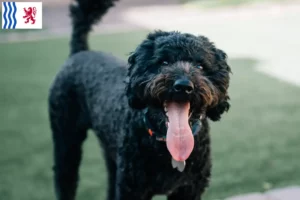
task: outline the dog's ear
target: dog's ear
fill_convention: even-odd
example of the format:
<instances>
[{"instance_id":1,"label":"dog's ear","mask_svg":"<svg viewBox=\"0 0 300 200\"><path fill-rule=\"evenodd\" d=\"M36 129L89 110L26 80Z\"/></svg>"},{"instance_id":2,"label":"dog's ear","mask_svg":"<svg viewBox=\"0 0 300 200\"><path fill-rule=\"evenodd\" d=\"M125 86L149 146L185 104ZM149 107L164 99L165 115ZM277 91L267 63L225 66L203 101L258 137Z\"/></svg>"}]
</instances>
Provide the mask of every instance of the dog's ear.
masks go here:
<instances>
[{"instance_id":1,"label":"dog's ear","mask_svg":"<svg viewBox=\"0 0 300 200\"><path fill-rule=\"evenodd\" d=\"M142 109L146 108L146 105L144 101L142 101L142 100L138 95L138 93L134 92L132 87L129 82L127 85L126 90L126 95L128 100L128 104L131 108L136 109Z\"/></svg>"},{"instance_id":2,"label":"dog's ear","mask_svg":"<svg viewBox=\"0 0 300 200\"><path fill-rule=\"evenodd\" d=\"M215 48L217 49L214 50L216 61L216 62L218 66L221 70L225 70L229 73L232 73L231 69L227 62L228 55L227 57L227 55L223 50Z\"/></svg>"},{"instance_id":3,"label":"dog's ear","mask_svg":"<svg viewBox=\"0 0 300 200\"><path fill-rule=\"evenodd\" d=\"M125 80L126 86L126 94L128 101L128 103L131 108L138 109L143 109L147 106L146 105L142 100L142 98L138 96L137 88L135 84L139 84L134 82L136 81L133 79L133 75L138 72L134 72L138 69L134 69L134 68L136 64L136 57L137 57L136 53L132 53L129 57L128 60L128 64L129 66L127 76Z\"/></svg>"},{"instance_id":4,"label":"dog's ear","mask_svg":"<svg viewBox=\"0 0 300 200\"><path fill-rule=\"evenodd\" d=\"M229 97L227 96L222 100L221 100L217 105L213 107L208 109L206 113L207 117L213 121L219 121L221 118L221 116L223 113L228 111L230 107L230 105L228 101L229 101Z\"/></svg>"},{"instance_id":5,"label":"dog's ear","mask_svg":"<svg viewBox=\"0 0 300 200\"><path fill-rule=\"evenodd\" d=\"M146 104L142 99L141 85L139 82L140 78L143 73L143 65L141 68L138 63L145 55L151 46L151 42L146 40L139 46L137 48L134 52L132 52L128 59L128 67L127 76L125 81L126 85L126 94L128 101L129 106L134 109L142 109L146 108ZM145 47L148 46L148 48L143 48L141 47Z\"/></svg>"},{"instance_id":6,"label":"dog's ear","mask_svg":"<svg viewBox=\"0 0 300 200\"><path fill-rule=\"evenodd\" d=\"M215 65L217 66L218 70L214 76L211 76L211 80L218 89L220 94L219 95L219 99L218 104L208 109L206 113L207 117L211 119L212 121L216 121L220 120L223 113L228 111L230 107L230 103L229 102L230 98L228 94L229 81L230 79L229 74L231 73L231 69L229 65L227 63L227 56L225 52L219 49L215 48L213 49L215 56Z\"/></svg>"},{"instance_id":7,"label":"dog's ear","mask_svg":"<svg viewBox=\"0 0 300 200\"><path fill-rule=\"evenodd\" d=\"M152 51L153 53L152 47L153 49L153 41L146 39L138 46L134 52L132 52L128 59L128 70L126 80L126 95L128 99L128 103L131 108L136 109L142 109L146 108L147 104L143 100L143 91L141 83L142 81L142 77L145 71L145 67L147 64L147 59L145 59L148 54L149 59Z\"/></svg>"}]
</instances>

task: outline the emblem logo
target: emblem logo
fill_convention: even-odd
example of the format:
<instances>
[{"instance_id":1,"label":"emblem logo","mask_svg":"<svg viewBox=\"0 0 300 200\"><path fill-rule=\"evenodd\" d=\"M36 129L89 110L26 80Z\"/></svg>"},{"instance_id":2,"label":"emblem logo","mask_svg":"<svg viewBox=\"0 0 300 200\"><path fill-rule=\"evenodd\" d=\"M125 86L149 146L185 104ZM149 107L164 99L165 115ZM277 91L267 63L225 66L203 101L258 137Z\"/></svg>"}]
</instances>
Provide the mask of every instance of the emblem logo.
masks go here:
<instances>
[{"instance_id":1,"label":"emblem logo","mask_svg":"<svg viewBox=\"0 0 300 200\"><path fill-rule=\"evenodd\" d=\"M27 23L25 24L29 23L29 19L30 20L33 22L30 24L35 24L35 21L37 20L34 19L36 15L36 7L28 7L28 9L24 8L25 16L22 17L26 19L25 23Z\"/></svg>"},{"instance_id":2,"label":"emblem logo","mask_svg":"<svg viewBox=\"0 0 300 200\"><path fill-rule=\"evenodd\" d=\"M42 29L42 2L2 2L2 29Z\"/></svg>"}]
</instances>

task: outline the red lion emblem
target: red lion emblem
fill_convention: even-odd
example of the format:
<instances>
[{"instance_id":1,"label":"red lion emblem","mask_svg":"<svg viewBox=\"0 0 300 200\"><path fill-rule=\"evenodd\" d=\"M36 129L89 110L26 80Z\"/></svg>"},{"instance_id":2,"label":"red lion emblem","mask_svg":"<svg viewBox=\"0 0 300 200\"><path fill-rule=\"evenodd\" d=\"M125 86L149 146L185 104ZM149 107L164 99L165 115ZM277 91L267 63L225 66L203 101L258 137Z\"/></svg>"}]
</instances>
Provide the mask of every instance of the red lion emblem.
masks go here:
<instances>
[{"instance_id":1,"label":"red lion emblem","mask_svg":"<svg viewBox=\"0 0 300 200\"><path fill-rule=\"evenodd\" d=\"M30 24L35 24L35 21L37 20L34 19L36 15L36 7L28 7L28 9L24 8L25 16L22 17L27 19L26 20L25 23L27 24L29 21L30 20L33 22Z\"/></svg>"}]
</instances>

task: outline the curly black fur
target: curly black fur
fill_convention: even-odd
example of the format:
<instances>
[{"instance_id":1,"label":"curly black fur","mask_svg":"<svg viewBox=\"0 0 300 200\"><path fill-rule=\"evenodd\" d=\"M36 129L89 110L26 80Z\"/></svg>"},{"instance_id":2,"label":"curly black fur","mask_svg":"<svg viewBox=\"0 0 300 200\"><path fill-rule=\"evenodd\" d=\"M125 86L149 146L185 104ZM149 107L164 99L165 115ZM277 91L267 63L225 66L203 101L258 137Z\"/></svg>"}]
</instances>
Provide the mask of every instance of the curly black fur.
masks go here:
<instances>
[{"instance_id":1,"label":"curly black fur","mask_svg":"<svg viewBox=\"0 0 300 200\"><path fill-rule=\"evenodd\" d=\"M166 194L169 200L199 200L205 189L208 185L211 171L209 127L207 118L201 118L203 125L195 137L195 147L187 161L187 165L183 173L171 167L171 156L164 142L158 141L153 137L149 136L143 121L144 114L141 109L148 108L147 116L156 130L166 134L166 118L162 105L164 101L190 101L192 113L190 119L191 124L204 113L213 121L219 120L222 114L229 109L227 89L228 89L230 68L226 61L226 54L217 48L206 37L176 32L169 32L157 31L150 34L137 48L128 59L129 69L126 63L111 55L101 52L83 51L88 49L87 40L87 35L94 23L113 5L114 1L78 0L78 4L71 6L71 10L73 22L73 31L71 45L71 55L57 75L50 90L49 101L49 112L54 145L54 174L56 194L58 200L74 200L79 177L78 172L82 152L81 147L87 136L87 130L92 129L96 134L103 148L108 172L108 200L149 200L156 194ZM172 87L175 81L181 78L189 79L196 87L191 94L182 94L174 93ZM130 80L124 85L126 79Z\"/></svg>"}]
</instances>

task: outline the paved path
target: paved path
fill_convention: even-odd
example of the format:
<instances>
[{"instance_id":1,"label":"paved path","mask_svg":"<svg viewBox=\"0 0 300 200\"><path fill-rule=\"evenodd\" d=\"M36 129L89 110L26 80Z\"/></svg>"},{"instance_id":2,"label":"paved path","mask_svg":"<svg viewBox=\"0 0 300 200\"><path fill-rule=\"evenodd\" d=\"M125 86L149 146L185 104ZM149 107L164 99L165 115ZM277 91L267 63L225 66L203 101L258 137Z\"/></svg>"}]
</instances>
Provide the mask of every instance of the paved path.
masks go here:
<instances>
[{"instance_id":1,"label":"paved path","mask_svg":"<svg viewBox=\"0 0 300 200\"><path fill-rule=\"evenodd\" d=\"M255 193L240 195L232 197L225 199L226 200L299 200L300 198L300 187L295 187L290 187L279 189L271 190L265 193Z\"/></svg>"},{"instance_id":2,"label":"paved path","mask_svg":"<svg viewBox=\"0 0 300 200\"><path fill-rule=\"evenodd\" d=\"M262 72L299 86L300 86L300 76L299 57L300 41L299 37L300 33L300 3L285 5L281 4L271 5L263 5L244 8L233 8L210 11L190 8L183 8L179 6L160 6L132 8L126 11L123 17L128 21L148 29L180 30L180 31L206 35L213 41L216 42L217 46L226 51L230 57L239 57L241 56L252 57L261 61L258 70Z\"/></svg>"}]
</instances>

